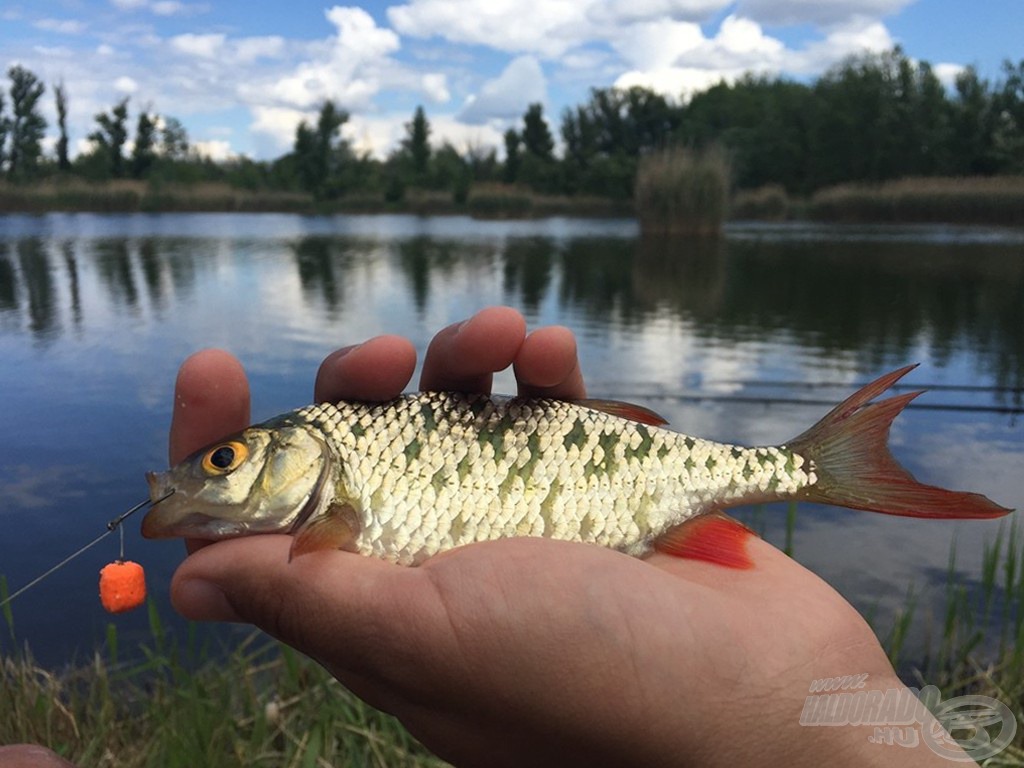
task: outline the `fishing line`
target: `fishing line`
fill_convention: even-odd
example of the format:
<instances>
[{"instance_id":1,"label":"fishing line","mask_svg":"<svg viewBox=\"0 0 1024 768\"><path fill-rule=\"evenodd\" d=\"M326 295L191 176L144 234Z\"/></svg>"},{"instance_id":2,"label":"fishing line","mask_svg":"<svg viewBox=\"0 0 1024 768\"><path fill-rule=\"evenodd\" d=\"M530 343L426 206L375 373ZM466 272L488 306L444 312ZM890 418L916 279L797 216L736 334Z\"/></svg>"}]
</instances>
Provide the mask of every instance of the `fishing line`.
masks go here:
<instances>
[{"instance_id":1,"label":"fishing line","mask_svg":"<svg viewBox=\"0 0 1024 768\"><path fill-rule=\"evenodd\" d=\"M121 538L120 556L123 561L124 553L124 543L122 523L130 516L139 510L147 506L152 506L165 500L174 493L173 489L157 500L146 500L134 506L106 524L107 530L85 545L16 591L0 602L0 607L4 606L20 595L57 571L104 539L116 530L120 530Z\"/></svg>"}]
</instances>

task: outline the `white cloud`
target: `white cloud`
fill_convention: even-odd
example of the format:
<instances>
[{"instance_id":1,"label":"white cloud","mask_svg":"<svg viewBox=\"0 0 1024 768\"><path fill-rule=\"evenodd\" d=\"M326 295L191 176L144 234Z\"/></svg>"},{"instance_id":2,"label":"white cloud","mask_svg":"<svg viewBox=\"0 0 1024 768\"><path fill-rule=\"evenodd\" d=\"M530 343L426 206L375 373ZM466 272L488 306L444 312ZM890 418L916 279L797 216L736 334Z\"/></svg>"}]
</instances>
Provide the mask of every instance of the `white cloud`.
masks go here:
<instances>
[{"instance_id":1,"label":"white cloud","mask_svg":"<svg viewBox=\"0 0 1024 768\"><path fill-rule=\"evenodd\" d=\"M261 36L240 39L233 43L235 59L240 63L250 63L260 58L278 58L285 52L285 40L279 36Z\"/></svg>"},{"instance_id":2,"label":"white cloud","mask_svg":"<svg viewBox=\"0 0 1024 768\"><path fill-rule=\"evenodd\" d=\"M518 57L510 62L498 77L485 83L477 94L469 98L458 116L461 121L468 124L483 124L490 120L505 120L517 118L523 114L530 103L544 101L546 96L546 82L543 70L535 57L527 55Z\"/></svg>"},{"instance_id":3,"label":"white cloud","mask_svg":"<svg viewBox=\"0 0 1024 768\"><path fill-rule=\"evenodd\" d=\"M646 88L678 100L687 101L696 93L703 91L724 80L731 83L732 77L715 70L676 67L668 67L644 71L633 70L622 74L614 83L615 87L624 89L637 86Z\"/></svg>"},{"instance_id":4,"label":"white cloud","mask_svg":"<svg viewBox=\"0 0 1024 768\"><path fill-rule=\"evenodd\" d=\"M702 46L706 41L699 25L691 22L651 21L627 25L612 42L613 48L632 66L641 70L655 70L667 68L673 64L681 54L691 51Z\"/></svg>"},{"instance_id":5,"label":"white cloud","mask_svg":"<svg viewBox=\"0 0 1024 768\"><path fill-rule=\"evenodd\" d=\"M446 103L451 100L451 95L447 85L447 77L443 74L433 73L429 73L422 76L422 84L423 90L432 101L441 104Z\"/></svg>"},{"instance_id":6,"label":"white cloud","mask_svg":"<svg viewBox=\"0 0 1024 768\"><path fill-rule=\"evenodd\" d=\"M186 33L170 38L170 45L177 52L201 58L214 58L222 51L226 38L225 34L219 33L200 34Z\"/></svg>"},{"instance_id":7,"label":"white cloud","mask_svg":"<svg viewBox=\"0 0 1024 768\"><path fill-rule=\"evenodd\" d=\"M288 150L293 143L297 126L304 119L308 119L309 115L303 111L293 108L256 105L251 110L254 118L249 127L252 132L261 135L271 143L277 153Z\"/></svg>"},{"instance_id":8,"label":"white cloud","mask_svg":"<svg viewBox=\"0 0 1024 768\"><path fill-rule=\"evenodd\" d=\"M115 54L115 49L109 45L104 43L99 45L96 49L96 53L101 56L106 57L111 56Z\"/></svg>"},{"instance_id":9,"label":"white cloud","mask_svg":"<svg viewBox=\"0 0 1024 768\"><path fill-rule=\"evenodd\" d=\"M210 8L204 4L193 4L181 2L177 0L109 0L111 4L120 9L127 11L148 10L156 15L165 17L174 16L187 16L207 12Z\"/></svg>"},{"instance_id":10,"label":"white cloud","mask_svg":"<svg viewBox=\"0 0 1024 768\"><path fill-rule=\"evenodd\" d=\"M938 63L933 66L933 71L935 75L945 87L951 89L955 87L957 77L967 69L964 65L952 63Z\"/></svg>"},{"instance_id":11,"label":"white cloud","mask_svg":"<svg viewBox=\"0 0 1024 768\"><path fill-rule=\"evenodd\" d=\"M591 18L600 22L610 22L618 26L627 22L659 18L693 21L702 21L730 6L734 0L607 0L604 2L594 3L588 14Z\"/></svg>"},{"instance_id":12,"label":"white cloud","mask_svg":"<svg viewBox=\"0 0 1024 768\"><path fill-rule=\"evenodd\" d=\"M121 76L116 79L114 83L115 90L121 93L130 95L138 91L139 85L133 78L126 76Z\"/></svg>"},{"instance_id":13,"label":"white cloud","mask_svg":"<svg viewBox=\"0 0 1024 768\"><path fill-rule=\"evenodd\" d=\"M39 29L60 34L71 35L78 35L85 31L87 25L83 22L78 20L45 18L37 20L33 25Z\"/></svg>"},{"instance_id":14,"label":"white cloud","mask_svg":"<svg viewBox=\"0 0 1024 768\"><path fill-rule=\"evenodd\" d=\"M884 24L861 17L857 17L847 23L833 28L824 39L809 44L803 50L788 52L785 58L785 69L789 72L799 74L818 74L851 55L869 52L879 52L890 50L894 45L894 41Z\"/></svg>"},{"instance_id":15,"label":"white cloud","mask_svg":"<svg viewBox=\"0 0 1024 768\"><path fill-rule=\"evenodd\" d=\"M150 4L150 8L154 14L162 16L170 16L183 14L189 12L188 7L184 4L175 0L159 0Z\"/></svg>"},{"instance_id":16,"label":"white cloud","mask_svg":"<svg viewBox=\"0 0 1024 768\"><path fill-rule=\"evenodd\" d=\"M896 13L915 0L740 0L736 12L762 23L776 25L786 25L790 24L830 26L845 23L857 17L877 18Z\"/></svg>"},{"instance_id":17,"label":"white cloud","mask_svg":"<svg viewBox=\"0 0 1024 768\"><path fill-rule=\"evenodd\" d=\"M388 56L399 49L399 38L393 31L377 27L372 17L360 8L335 6L326 11L326 17L337 28L337 34L330 42L325 55L301 63L289 74L275 77L272 81L243 89L244 94L255 101L265 100L267 93L279 104L300 109L308 109L326 99L333 99L349 110L369 108L371 98L380 90L382 83L382 72L391 66Z\"/></svg>"},{"instance_id":18,"label":"white cloud","mask_svg":"<svg viewBox=\"0 0 1024 768\"><path fill-rule=\"evenodd\" d=\"M222 161L230 159L236 156L229 142L221 140L200 140L191 142L191 147L202 157L208 158L214 161Z\"/></svg>"},{"instance_id":19,"label":"white cloud","mask_svg":"<svg viewBox=\"0 0 1024 768\"><path fill-rule=\"evenodd\" d=\"M590 25L586 18L588 9L594 5L594 0L495 0L483 4L475 0L413 0L408 4L388 7L387 14L390 22L400 33L415 37L427 38L438 36L452 42L481 45L509 52L530 52L553 58L580 44Z\"/></svg>"},{"instance_id":20,"label":"white cloud","mask_svg":"<svg viewBox=\"0 0 1024 768\"><path fill-rule=\"evenodd\" d=\"M728 15L713 38L706 38L698 25L686 22L670 22L663 24L648 22L631 25L625 29L615 45L624 59L636 67L617 77L614 85L624 88L640 86L683 100L722 81L733 82L747 72L774 73L782 68L785 57L785 46L778 40L766 35L756 21Z\"/></svg>"}]
</instances>

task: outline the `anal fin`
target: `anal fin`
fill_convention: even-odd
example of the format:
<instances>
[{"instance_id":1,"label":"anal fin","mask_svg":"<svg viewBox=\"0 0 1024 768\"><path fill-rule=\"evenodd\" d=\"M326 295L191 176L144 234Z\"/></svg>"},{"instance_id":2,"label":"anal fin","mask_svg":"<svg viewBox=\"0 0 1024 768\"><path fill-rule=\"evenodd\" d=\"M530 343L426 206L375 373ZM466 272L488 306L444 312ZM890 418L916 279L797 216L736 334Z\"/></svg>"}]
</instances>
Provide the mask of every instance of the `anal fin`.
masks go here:
<instances>
[{"instance_id":1,"label":"anal fin","mask_svg":"<svg viewBox=\"0 0 1024 768\"><path fill-rule=\"evenodd\" d=\"M746 542L754 533L741 523L717 511L712 511L693 518L665 532L655 540L654 547L656 551L682 558L700 560L735 569L744 570L753 568L753 562L746 550Z\"/></svg>"}]
</instances>

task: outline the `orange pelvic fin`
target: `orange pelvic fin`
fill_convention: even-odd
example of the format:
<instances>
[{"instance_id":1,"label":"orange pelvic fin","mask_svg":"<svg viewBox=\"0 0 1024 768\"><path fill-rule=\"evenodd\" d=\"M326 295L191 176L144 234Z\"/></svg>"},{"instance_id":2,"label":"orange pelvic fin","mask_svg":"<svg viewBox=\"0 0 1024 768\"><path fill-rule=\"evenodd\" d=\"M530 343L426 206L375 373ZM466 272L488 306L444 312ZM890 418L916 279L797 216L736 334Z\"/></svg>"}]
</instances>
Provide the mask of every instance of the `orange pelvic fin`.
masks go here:
<instances>
[{"instance_id":1,"label":"orange pelvic fin","mask_svg":"<svg viewBox=\"0 0 1024 768\"><path fill-rule=\"evenodd\" d=\"M887 442L892 421L921 391L899 395L873 403L868 402L893 385L916 366L911 365L885 375L865 386L837 406L815 425L787 445L797 453L810 460L818 480L800 495L806 500L887 514L938 519L978 519L999 517L1012 511L993 502L980 494L948 490L920 483L891 456Z\"/></svg>"},{"instance_id":2,"label":"orange pelvic fin","mask_svg":"<svg viewBox=\"0 0 1024 768\"><path fill-rule=\"evenodd\" d=\"M719 512L712 512L699 516L669 530L655 540L654 547L656 551L682 558L700 560L731 568L744 570L753 568L753 562L746 550L746 541L754 534L749 528Z\"/></svg>"},{"instance_id":3,"label":"orange pelvic fin","mask_svg":"<svg viewBox=\"0 0 1024 768\"><path fill-rule=\"evenodd\" d=\"M301 526L294 536L289 554L289 561L294 557L311 552L325 550L350 549L360 530L359 516L350 504L337 504L332 506L324 513L311 519Z\"/></svg>"}]
</instances>

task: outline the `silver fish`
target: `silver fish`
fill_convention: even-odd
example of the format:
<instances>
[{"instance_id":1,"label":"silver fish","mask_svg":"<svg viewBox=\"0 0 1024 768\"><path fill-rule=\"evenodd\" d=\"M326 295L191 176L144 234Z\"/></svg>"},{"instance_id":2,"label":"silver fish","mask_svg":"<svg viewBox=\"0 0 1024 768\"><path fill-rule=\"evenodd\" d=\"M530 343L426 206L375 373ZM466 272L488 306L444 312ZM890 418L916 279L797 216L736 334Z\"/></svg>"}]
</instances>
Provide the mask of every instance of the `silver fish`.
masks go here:
<instances>
[{"instance_id":1,"label":"silver fish","mask_svg":"<svg viewBox=\"0 0 1024 768\"><path fill-rule=\"evenodd\" d=\"M413 566L436 553L473 542L516 536L539 536L598 544L640 557L655 548L686 555L686 521L735 505L796 499L902 515L938 518L991 518L1011 512L978 494L950 491L918 483L889 453L886 444L891 421L919 392L869 402L912 369L912 365L882 377L858 391L800 436L780 446L747 448L700 439L665 429L661 417L640 407L609 401L568 401L425 392L378 403L350 402L312 405L249 428L193 454L168 472L148 474L151 498L174 494L155 504L143 520L143 535L152 538L184 536L212 540L269 532L294 533L292 555L333 547Z\"/></svg>"}]
</instances>

